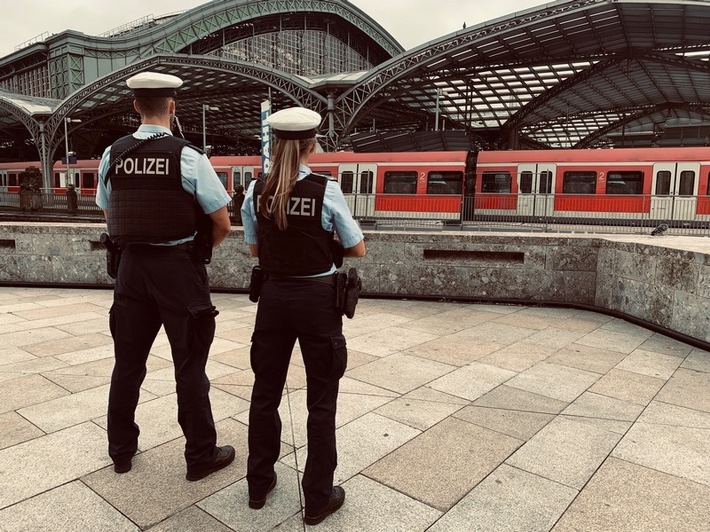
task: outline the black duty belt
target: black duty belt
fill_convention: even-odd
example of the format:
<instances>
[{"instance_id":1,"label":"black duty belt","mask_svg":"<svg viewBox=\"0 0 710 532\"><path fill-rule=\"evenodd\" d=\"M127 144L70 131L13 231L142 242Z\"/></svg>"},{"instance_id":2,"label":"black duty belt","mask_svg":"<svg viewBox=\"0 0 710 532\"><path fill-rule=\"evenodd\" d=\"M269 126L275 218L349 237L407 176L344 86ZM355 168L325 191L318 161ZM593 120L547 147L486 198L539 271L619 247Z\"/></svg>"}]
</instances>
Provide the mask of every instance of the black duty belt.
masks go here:
<instances>
[{"instance_id":1,"label":"black duty belt","mask_svg":"<svg viewBox=\"0 0 710 532\"><path fill-rule=\"evenodd\" d=\"M284 276L272 274L266 274L264 280L291 281L296 281L315 282L325 284L332 286L334 285L334 281L333 274L315 277L302 277Z\"/></svg>"}]
</instances>

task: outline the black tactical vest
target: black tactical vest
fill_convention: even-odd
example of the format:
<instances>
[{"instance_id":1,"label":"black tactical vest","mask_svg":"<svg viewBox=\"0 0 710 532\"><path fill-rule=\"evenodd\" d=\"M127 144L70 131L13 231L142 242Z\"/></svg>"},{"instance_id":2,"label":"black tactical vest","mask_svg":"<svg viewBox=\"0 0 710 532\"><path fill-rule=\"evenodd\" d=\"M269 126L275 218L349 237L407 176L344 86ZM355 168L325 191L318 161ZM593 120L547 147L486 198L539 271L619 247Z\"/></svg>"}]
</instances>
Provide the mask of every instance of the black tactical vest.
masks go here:
<instances>
[{"instance_id":1,"label":"black tactical vest","mask_svg":"<svg viewBox=\"0 0 710 532\"><path fill-rule=\"evenodd\" d=\"M120 157L107 176L111 183L108 224L109 235L120 244L137 243L161 243L193 236L196 230L196 210L198 206L193 196L183 190L181 180L180 157L182 149L190 142L170 136L150 140L141 145L141 140L129 135L118 140L111 147L110 160L112 164Z\"/></svg>"},{"instance_id":2,"label":"black tactical vest","mask_svg":"<svg viewBox=\"0 0 710 532\"><path fill-rule=\"evenodd\" d=\"M259 179L255 184L253 200L257 219L257 229L260 267L267 273L286 276L304 276L321 274L330 270L333 265L331 246L333 234L323 229L321 221L324 194L329 177L311 174L297 182L292 191L287 208L288 227L283 232L279 230L274 220L266 218L259 213L259 198L264 187L264 179Z\"/></svg>"}]
</instances>

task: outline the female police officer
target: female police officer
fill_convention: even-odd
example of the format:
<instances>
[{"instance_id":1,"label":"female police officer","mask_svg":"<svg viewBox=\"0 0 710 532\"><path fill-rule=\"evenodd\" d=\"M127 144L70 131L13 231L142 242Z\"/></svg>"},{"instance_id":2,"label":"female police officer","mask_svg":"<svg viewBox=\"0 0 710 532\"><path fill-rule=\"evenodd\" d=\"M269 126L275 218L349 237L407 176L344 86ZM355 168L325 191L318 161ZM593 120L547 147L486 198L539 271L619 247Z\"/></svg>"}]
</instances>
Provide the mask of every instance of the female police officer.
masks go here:
<instances>
[{"instance_id":1,"label":"female police officer","mask_svg":"<svg viewBox=\"0 0 710 532\"><path fill-rule=\"evenodd\" d=\"M342 316L335 309L335 290L333 284L334 262L331 245L334 231L344 247L346 257L363 257L366 252L362 233L352 217L336 181L313 174L306 164L316 148L316 130L321 120L319 113L303 108L289 108L275 113L267 120L276 138L271 170L268 175L252 183L246 194L242 210L245 238L252 256L258 257L261 269L265 272L252 340L251 363L255 376L249 419L249 453L247 475L249 490L249 507L257 509L264 506L267 494L277 485L274 467L280 451L281 422L278 411L292 350L298 338L306 370L308 419L307 424L308 457L302 482L305 499L305 523L317 524L341 507L344 501L344 489L333 485L334 470L337 464L335 433L336 406L339 380L345 372L347 357L346 344L342 332Z\"/></svg>"}]
</instances>

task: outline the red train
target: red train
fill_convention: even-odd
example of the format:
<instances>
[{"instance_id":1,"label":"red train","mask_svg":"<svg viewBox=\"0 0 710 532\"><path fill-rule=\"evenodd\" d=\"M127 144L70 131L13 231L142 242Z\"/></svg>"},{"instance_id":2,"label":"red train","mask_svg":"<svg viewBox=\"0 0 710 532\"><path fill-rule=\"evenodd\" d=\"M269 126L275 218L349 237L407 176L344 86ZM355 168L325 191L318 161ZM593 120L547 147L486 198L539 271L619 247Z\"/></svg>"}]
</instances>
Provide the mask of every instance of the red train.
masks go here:
<instances>
[{"instance_id":1,"label":"red train","mask_svg":"<svg viewBox=\"0 0 710 532\"><path fill-rule=\"evenodd\" d=\"M361 219L416 218L435 220L470 220L499 218L512 221L545 218L558 221L579 220L639 219L682 223L710 221L710 147L585 150L489 151L478 152L320 153L313 156L309 165L314 171L337 178L354 215ZM261 158L257 156L212 156L211 161L226 189L233 193L235 185L246 186L261 170ZM71 180L81 194L94 194L99 160L81 160L70 166ZM0 163L0 190L12 192L18 189L19 173L30 165L39 166L38 162ZM59 192L66 187L66 165L58 163L54 167L53 184Z\"/></svg>"}]
</instances>

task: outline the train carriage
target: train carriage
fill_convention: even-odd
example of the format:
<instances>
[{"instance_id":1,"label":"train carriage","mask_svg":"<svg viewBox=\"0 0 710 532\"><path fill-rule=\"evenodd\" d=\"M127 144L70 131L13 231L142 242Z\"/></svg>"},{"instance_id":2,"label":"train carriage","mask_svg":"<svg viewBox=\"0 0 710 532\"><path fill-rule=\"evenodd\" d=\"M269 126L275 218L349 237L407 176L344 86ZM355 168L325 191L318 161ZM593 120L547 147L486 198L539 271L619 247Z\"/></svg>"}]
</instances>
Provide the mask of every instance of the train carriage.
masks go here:
<instances>
[{"instance_id":1,"label":"train carriage","mask_svg":"<svg viewBox=\"0 0 710 532\"><path fill-rule=\"evenodd\" d=\"M544 220L550 223L607 223L617 219L620 223L657 222L684 225L710 222L710 147L654 148L590 150L481 151L476 154L464 152L336 153L317 153L311 158L310 165L313 171L336 179L354 216L361 220L416 220L440 222L499 221L520 222ZM237 186L247 187L261 172L261 156L213 156L210 160L226 190L232 194ZM52 191L64 195L67 183L74 184L79 194L89 196L95 193L99 159L90 159L70 164L68 180L66 163L56 162L53 168ZM0 191L12 193L19 190L20 173L29 166L40 166L35 162L0 163Z\"/></svg>"}]
</instances>

